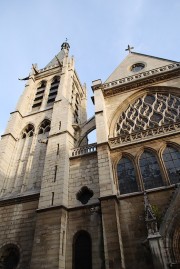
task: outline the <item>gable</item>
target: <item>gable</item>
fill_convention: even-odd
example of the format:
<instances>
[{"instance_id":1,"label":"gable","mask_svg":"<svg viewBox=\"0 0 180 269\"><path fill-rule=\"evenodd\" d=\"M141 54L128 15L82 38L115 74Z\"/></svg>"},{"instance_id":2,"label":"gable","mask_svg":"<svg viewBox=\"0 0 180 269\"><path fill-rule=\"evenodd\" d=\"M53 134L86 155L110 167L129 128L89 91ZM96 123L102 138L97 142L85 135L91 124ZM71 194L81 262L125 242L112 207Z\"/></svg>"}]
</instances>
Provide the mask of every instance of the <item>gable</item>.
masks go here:
<instances>
[{"instance_id":1,"label":"gable","mask_svg":"<svg viewBox=\"0 0 180 269\"><path fill-rule=\"evenodd\" d=\"M157 68L168 65L169 64L175 63L175 61L173 61L156 57L146 55L133 52L132 52L128 54L128 55L124 60L113 72L104 83L107 83L120 79L137 74L143 72ZM138 63L139 63L145 66L144 67L142 70L138 71L132 71L131 69L133 65L137 64Z\"/></svg>"}]
</instances>

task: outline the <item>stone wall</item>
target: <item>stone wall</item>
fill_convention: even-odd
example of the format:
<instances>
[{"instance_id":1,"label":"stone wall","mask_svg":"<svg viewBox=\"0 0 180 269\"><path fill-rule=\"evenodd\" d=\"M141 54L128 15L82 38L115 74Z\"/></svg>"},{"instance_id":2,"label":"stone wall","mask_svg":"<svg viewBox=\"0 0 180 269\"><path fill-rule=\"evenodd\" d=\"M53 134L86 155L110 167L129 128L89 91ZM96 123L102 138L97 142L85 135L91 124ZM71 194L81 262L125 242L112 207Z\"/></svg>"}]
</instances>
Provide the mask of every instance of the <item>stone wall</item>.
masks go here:
<instances>
[{"instance_id":1,"label":"stone wall","mask_svg":"<svg viewBox=\"0 0 180 269\"><path fill-rule=\"evenodd\" d=\"M89 234L91 238L92 242L92 268L95 269L103 268L104 258L103 242L102 231L101 215L100 212L91 212L90 210L90 206L89 208L77 209L70 211L68 215L68 224L66 236L67 236L66 241L67 239L66 250L66 269L72 269L73 267L73 249L75 236L78 232L83 231L87 231Z\"/></svg>"},{"instance_id":2,"label":"stone wall","mask_svg":"<svg viewBox=\"0 0 180 269\"><path fill-rule=\"evenodd\" d=\"M62 210L60 209L55 209L50 211L50 210L43 212L38 212L37 215L36 230L34 238L33 248L31 262L31 269L35 269L46 268L48 269L53 268L59 268L59 256L60 240L61 218Z\"/></svg>"},{"instance_id":3,"label":"stone wall","mask_svg":"<svg viewBox=\"0 0 180 269\"><path fill-rule=\"evenodd\" d=\"M83 156L74 158L73 157L70 161L70 166L69 187L69 207L74 207L83 205L81 203L81 202L76 199L76 195L80 190L83 186L86 186L92 190L94 194L90 200L89 199L89 204L96 203L98 202L98 199L100 195L99 190L99 182L98 169L97 156L96 152L91 154L87 154Z\"/></svg>"},{"instance_id":4,"label":"stone wall","mask_svg":"<svg viewBox=\"0 0 180 269\"><path fill-rule=\"evenodd\" d=\"M0 205L0 246L1 248L7 244L11 243L17 245L20 251L20 260L19 269L29 268L31 256L34 237L35 226L36 218L36 210L38 205L38 201L36 200L22 203L18 203L10 205Z\"/></svg>"}]
</instances>

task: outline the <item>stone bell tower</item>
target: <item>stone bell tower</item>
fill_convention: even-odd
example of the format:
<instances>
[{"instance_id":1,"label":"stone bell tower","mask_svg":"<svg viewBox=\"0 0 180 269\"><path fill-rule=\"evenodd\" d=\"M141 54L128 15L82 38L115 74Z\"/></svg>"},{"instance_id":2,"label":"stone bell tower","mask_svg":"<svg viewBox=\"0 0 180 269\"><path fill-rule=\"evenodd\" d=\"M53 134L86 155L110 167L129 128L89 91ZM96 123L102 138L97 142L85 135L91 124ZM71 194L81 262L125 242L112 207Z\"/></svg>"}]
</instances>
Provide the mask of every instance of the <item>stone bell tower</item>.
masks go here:
<instances>
[{"instance_id":1,"label":"stone bell tower","mask_svg":"<svg viewBox=\"0 0 180 269\"><path fill-rule=\"evenodd\" d=\"M64 42L58 55L43 69L38 69L37 65L32 65L31 73L23 80L27 80L24 91L18 103L16 110L11 113L11 117L1 142L1 160L0 164L1 178L0 183L2 196L17 194L35 191L40 189L44 172L44 180L41 188L42 192L39 206L43 207L60 201L67 205L65 188L63 178L67 177L68 169L66 159L69 147L74 147L78 134L78 125L86 121L86 89L80 83L76 72L74 68L74 60L68 56L70 45L66 42ZM60 183L61 195L54 192L49 193L49 186L53 187L47 183L49 180L48 173L50 169L52 171L51 175L54 186ZM59 175L59 168L61 166L61 183L57 182L55 177ZM55 164L60 152L63 157L59 163L59 167ZM47 189L50 196L45 198L43 194Z\"/></svg>"},{"instance_id":2,"label":"stone bell tower","mask_svg":"<svg viewBox=\"0 0 180 269\"><path fill-rule=\"evenodd\" d=\"M46 240L52 239L52 247L59 251L57 245L65 234L65 228L67 217L65 212L61 207L68 207L68 188L69 166L69 150L75 147L79 136L79 126L87 120L86 111L86 87L81 85L74 66L74 59L69 56L69 45L67 41L62 44L60 52L43 69L39 69L37 65L33 65L29 76L23 79L27 81L24 91L17 105L16 110L12 113L6 129L1 141L0 150L1 157L0 162L0 174L1 206L8 205L5 209L2 206L2 214L3 224L1 242L11 250L17 249L16 261L20 263L22 267L30 266L30 258L31 260L31 268L35 268L41 265L47 255L44 243L44 234L46 234ZM6 228L9 224L9 219L11 219L11 226L8 231L11 235L7 236ZM53 206L60 206L61 209L50 211ZM29 225L23 226L22 221L24 217ZM48 235L49 225L48 221L51 221L52 229ZM5 212L9 218L6 223L4 216ZM47 262L52 258L48 255ZM42 221L44 224L44 228L42 232ZM19 225L15 220L19 218ZM58 230L53 227L59 225ZM32 238L35 231L35 239ZM45 252L41 253L43 247ZM65 261L60 259L62 263Z\"/></svg>"}]
</instances>

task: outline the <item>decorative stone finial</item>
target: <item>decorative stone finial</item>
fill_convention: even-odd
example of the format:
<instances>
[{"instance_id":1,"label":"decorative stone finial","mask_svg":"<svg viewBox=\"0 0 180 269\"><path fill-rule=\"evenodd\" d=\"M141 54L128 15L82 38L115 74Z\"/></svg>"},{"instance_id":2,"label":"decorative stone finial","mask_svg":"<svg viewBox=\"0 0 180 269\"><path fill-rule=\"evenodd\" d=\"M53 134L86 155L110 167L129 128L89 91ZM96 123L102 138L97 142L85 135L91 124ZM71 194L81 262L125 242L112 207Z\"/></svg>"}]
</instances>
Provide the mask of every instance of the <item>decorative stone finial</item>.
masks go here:
<instances>
[{"instance_id":1,"label":"decorative stone finial","mask_svg":"<svg viewBox=\"0 0 180 269\"><path fill-rule=\"evenodd\" d=\"M156 216L155 216L151 206L148 200L148 198L146 192L144 192L144 198L145 214L145 220L147 228L148 234L148 236L155 235L155 234L159 234L157 225L157 221Z\"/></svg>"},{"instance_id":2,"label":"decorative stone finial","mask_svg":"<svg viewBox=\"0 0 180 269\"><path fill-rule=\"evenodd\" d=\"M67 49L69 51L70 46L68 42L67 41L67 37L65 41L66 42L63 42L61 46L61 51L63 49Z\"/></svg>"}]
</instances>

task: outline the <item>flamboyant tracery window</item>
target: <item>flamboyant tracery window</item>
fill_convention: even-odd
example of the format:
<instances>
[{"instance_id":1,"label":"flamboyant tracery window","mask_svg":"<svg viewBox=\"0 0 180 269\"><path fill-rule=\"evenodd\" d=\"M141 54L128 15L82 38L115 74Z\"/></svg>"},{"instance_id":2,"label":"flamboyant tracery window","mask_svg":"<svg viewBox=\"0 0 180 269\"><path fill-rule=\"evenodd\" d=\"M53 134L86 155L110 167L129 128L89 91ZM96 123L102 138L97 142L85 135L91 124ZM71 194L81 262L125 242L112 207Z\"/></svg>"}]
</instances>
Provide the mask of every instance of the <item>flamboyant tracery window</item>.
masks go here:
<instances>
[{"instance_id":1,"label":"flamboyant tracery window","mask_svg":"<svg viewBox=\"0 0 180 269\"><path fill-rule=\"evenodd\" d=\"M176 121L180 120L180 98L171 94L167 95L158 93L149 94L137 99L134 103L129 105L126 111L122 112L117 123L116 128L115 135L118 136L139 132L150 129L176 122Z\"/></svg>"},{"instance_id":2,"label":"flamboyant tracery window","mask_svg":"<svg viewBox=\"0 0 180 269\"><path fill-rule=\"evenodd\" d=\"M133 192L137 192L138 190L138 186L136 180L135 170L133 164L131 160L125 157L123 157L119 162L117 166L118 183L119 183L120 194L130 193Z\"/></svg>"},{"instance_id":3,"label":"flamboyant tracery window","mask_svg":"<svg viewBox=\"0 0 180 269\"><path fill-rule=\"evenodd\" d=\"M139 161L141 173L145 189L150 189L158 187L163 186L163 182L161 174L159 165L156 157L153 153L148 151L144 151L144 152L141 156Z\"/></svg>"},{"instance_id":4,"label":"flamboyant tracery window","mask_svg":"<svg viewBox=\"0 0 180 269\"><path fill-rule=\"evenodd\" d=\"M180 152L176 149L172 147L168 146L167 146L163 153L163 160L165 165L168 172L168 174L171 184L179 183L180 181Z\"/></svg>"}]
</instances>

